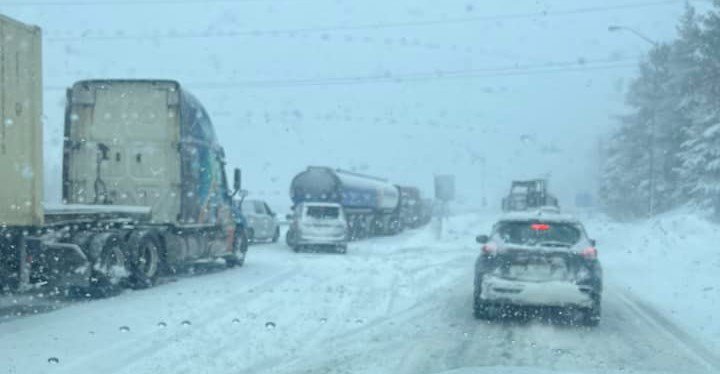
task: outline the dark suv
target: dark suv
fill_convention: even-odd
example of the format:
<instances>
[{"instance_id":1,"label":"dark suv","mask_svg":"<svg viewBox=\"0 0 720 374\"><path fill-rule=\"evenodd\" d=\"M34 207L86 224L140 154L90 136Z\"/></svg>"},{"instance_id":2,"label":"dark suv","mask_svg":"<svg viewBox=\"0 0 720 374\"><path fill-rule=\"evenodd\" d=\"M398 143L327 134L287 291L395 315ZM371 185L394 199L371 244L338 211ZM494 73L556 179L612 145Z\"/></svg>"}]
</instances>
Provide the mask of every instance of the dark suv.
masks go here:
<instances>
[{"instance_id":1,"label":"dark suv","mask_svg":"<svg viewBox=\"0 0 720 374\"><path fill-rule=\"evenodd\" d=\"M598 259L594 240L588 238L584 228L580 222L571 217L543 212L509 214L501 219L494 225L490 236L480 235L475 239L482 244L482 251L475 264L474 313L476 318L500 317L508 306L538 306L563 308L573 312L581 324L593 327L599 323L601 311L602 269Z\"/></svg>"}]
</instances>

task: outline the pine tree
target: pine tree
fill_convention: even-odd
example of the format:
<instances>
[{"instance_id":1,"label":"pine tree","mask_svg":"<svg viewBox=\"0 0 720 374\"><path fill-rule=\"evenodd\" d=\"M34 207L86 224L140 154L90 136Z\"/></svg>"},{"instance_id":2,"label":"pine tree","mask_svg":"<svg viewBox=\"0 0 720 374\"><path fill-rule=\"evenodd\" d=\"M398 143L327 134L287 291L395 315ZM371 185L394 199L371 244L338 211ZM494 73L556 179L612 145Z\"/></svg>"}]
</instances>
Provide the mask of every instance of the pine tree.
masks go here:
<instances>
[{"instance_id":1,"label":"pine tree","mask_svg":"<svg viewBox=\"0 0 720 374\"><path fill-rule=\"evenodd\" d=\"M715 9L707 14L702 20L702 25L697 52L696 70L693 76L689 77L689 82L693 84L691 92L687 92L690 97L689 116L692 122L685 132L687 140L682 143L682 173L687 179L686 189L694 204L702 207L712 209L715 218L720 220L720 13L720 0L715 0L714 5Z\"/></svg>"}]
</instances>

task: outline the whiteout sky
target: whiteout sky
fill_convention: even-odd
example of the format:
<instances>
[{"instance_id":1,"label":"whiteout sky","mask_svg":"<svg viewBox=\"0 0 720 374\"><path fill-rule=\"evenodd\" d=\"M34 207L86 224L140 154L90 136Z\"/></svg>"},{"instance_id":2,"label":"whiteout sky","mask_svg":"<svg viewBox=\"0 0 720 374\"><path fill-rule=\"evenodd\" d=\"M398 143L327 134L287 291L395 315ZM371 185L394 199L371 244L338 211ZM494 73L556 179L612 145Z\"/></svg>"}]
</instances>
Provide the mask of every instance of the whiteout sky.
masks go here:
<instances>
[{"instance_id":1,"label":"whiteout sky","mask_svg":"<svg viewBox=\"0 0 720 374\"><path fill-rule=\"evenodd\" d=\"M422 188L427 196L431 193L433 173L456 174L459 199L470 206L480 202L481 160L486 159L488 201L495 206L513 178L551 175L551 186L567 206L577 193L596 190L598 139L616 124L612 117L622 113L626 85L636 72L635 63L650 45L630 33L610 33L607 26L616 24L633 27L660 41L672 39L685 3L642 0L443 0L405 1L361 0L209 1L180 0L120 1L83 3L79 0L0 0L0 13L42 27L44 32L45 158L46 198L52 202L59 199L65 88L77 80L93 78L159 78L179 80L202 101L210 113L231 165L244 169L245 185L254 196L267 198L278 210L289 206L288 188L291 178L308 165L326 165L358 170ZM431 73L423 80L382 82L372 79L347 79L332 85L322 84L333 78L389 76L400 77L418 73ZM424 23L395 27L347 27L379 24ZM447 78L450 71L461 71L460 77ZM284 32L319 27L324 30Z\"/></svg>"}]
</instances>

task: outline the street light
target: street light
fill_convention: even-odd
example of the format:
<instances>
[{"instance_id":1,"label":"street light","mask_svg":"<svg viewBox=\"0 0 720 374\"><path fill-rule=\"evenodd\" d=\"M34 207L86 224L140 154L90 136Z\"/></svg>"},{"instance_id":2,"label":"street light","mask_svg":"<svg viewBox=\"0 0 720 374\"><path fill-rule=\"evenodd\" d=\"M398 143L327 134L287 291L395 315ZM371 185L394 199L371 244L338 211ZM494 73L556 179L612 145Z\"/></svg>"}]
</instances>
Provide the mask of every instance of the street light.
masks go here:
<instances>
[{"instance_id":1,"label":"street light","mask_svg":"<svg viewBox=\"0 0 720 374\"><path fill-rule=\"evenodd\" d=\"M649 158L648 162L649 166L648 187L648 214L650 218L654 215L655 195L654 154L654 150L655 134L654 136L656 117L656 110L653 108L649 126L648 145ZM619 25L608 25L608 31L611 32L627 31L635 35L645 41L649 43L654 47L660 47L659 43L633 28ZM657 89L659 85L654 77L653 82Z\"/></svg>"},{"instance_id":2,"label":"street light","mask_svg":"<svg viewBox=\"0 0 720 374\"><path fill-rule=\"evenodd\" d=\"M656 47L659 46L659 43L648 37L642 33L635 29L630 27L618 25L611 25L608 27L608 31L610 32L627 31L632 33L640 38Z\"/></svg>"}]
</instances>

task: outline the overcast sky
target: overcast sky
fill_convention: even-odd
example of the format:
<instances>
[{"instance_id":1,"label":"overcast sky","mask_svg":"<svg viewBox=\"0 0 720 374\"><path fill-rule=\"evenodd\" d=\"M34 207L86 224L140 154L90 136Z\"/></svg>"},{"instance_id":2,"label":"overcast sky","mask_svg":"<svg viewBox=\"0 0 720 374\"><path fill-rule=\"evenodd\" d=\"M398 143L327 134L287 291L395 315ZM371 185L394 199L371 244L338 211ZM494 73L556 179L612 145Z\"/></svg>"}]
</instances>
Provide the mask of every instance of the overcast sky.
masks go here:
<instances>
[{"instance_id":1,"label":"overcast sky","mask_svg":"<svg viewBox=\"0 0 720 374\"><path fill-rule=\"evenodd\" d=\"M459 197L472 206L480 201L483 158L486 163L488 201L496 205L513 178L551 175L551 186L568 206L577 192L593 191L597 182L597 140L615 124L613 117L624 112L623 96L640 57L650 44L629 33L609 33L608 25L631 26L658 41L672 40L683 1L621 0L412 0L209 0L104 0L0 0L0 13L43 28L44 48L46 198L56 201L59 197L64 89L76 80L92 78L163 78L179 80L203 102L212 117L231 166L243 167L246 186L255 196L268 198L278 210L289 206L288 188L291 177L309 165L326 165L364 171L400 183L420 186L430 195L433 173L453 173L457 178Z\"/></svg>"}]
</instances>

